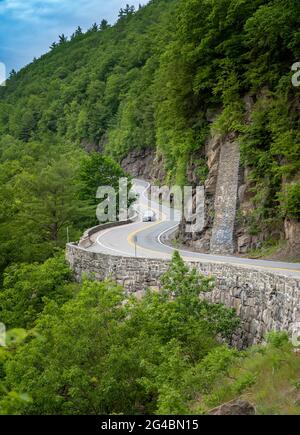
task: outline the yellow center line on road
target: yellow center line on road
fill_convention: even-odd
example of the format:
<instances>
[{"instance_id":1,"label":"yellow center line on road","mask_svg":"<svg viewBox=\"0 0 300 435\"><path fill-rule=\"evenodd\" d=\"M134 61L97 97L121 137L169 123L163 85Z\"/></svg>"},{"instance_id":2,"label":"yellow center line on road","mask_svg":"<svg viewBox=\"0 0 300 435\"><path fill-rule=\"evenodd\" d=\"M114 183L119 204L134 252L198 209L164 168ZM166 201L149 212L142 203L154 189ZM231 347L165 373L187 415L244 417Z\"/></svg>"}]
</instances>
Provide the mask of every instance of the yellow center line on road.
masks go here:
<instances>
[{"instance_id":1,"label":"yellow center line on road","mask_svg":"<svg viewBox=\"0 0 300 435\"><path fill-rule=\"evenodd\" d=\"M196 263L202 262L208 264L212 263L222 265L230 264L239 267L261 269L266 271L270 270L285 271L295 273L300 273L300 269L295 269L283 268L271 266L264 266L249 262L250 263L241 263L228 260L229 261L214 260L213 258L207 259L192 257L184 256L183 254L183 258L188 261ZM159 251L153 250L134 243L134 237L141 233L147 229L152 228L158 225L164 221L160 221L150 225L146 226L135 231L129 234L127 239L129 246L135 247L135 245L142 250L154 254L152 255L163 254ZM165 253L170 257L171 257L171 254ZM178 249L179 253L182 250ZM174 251L176 250L174 247Z\"/></svg>"},{"instance_id":2,"label":"yellow center line on road","mask_svg":"<svg viewBox=\"0 0 300 435\"><path fill-rule=\"evenodd\" d=\"M130 246L134 248L137 246L141 249L147 252L151 252L152 254L156 254L160 251L156 251L145 248L135 243L134 242L134 237L141 233L147 229L157 226L166 220L167 220L167 215L161 211L160 207L158 208L149 207L145 206L144 208L150 209L150 210L156 214L158 214L165 219L161 219L154 223L150 225L149 224L144 226L144 227L134 231L128 235L127 241ZM145 196L145 192L143 192L143 195L146 200L148 199Z\"/></svg>"},{"instance_id":3,"label":"yellow center line on road","mask_svg":"<svg viewBox=\"0 0 300 435\"><path fill-rule=\"evenodd\" d=\"M185 260L196 263L202 262L208 264L212 263L222 265L227 265L225 264L233 265L239 267L259 269L266 271L276 270L277 271L284 271L292 273L300 273L300 269L292 269L281 267L268 266L264 266L249 262L250 263L240 263L235 261L215 260L213 258L213 254L211 259L198 258L194 257L190 257L182 255ZM165 253L147 248L145 248L138 244L134 242L134 237L146 230L146 229L155 227L165 220L160 220L152 225L148 225L144 227L134 231L128 235L127 242L128 240L128 244L134 248L136 246L143 251L151 253L152 255L163 254L167 255L171 258L172 254ZM160 213L162 211L152 207L151 210L156 213ZM166 213L162 213L162 216L167 219ZM183 250L178 249L179 252L188 252ZM174 251L176 250L174 247Z\"/></svg>"},{"instance_id":4,"label":"yellow center line on road","mask_svg":"<svg viewBox=\"0 0 300 435\"><path fill-rule=\"evenodd\" d=\"M152 228L159 225L159 224L163 222L164 221L159 221L155 223L150 225L144 226L144 227L134 231L128 235L128 236L127 240L129 245L135 247L134 238L136 236L147 229ZM136 246L138 246L142 249L153 253L157 253L157 251L153 251L143 247L139 245Z\"/></svg>"}]
</instances>

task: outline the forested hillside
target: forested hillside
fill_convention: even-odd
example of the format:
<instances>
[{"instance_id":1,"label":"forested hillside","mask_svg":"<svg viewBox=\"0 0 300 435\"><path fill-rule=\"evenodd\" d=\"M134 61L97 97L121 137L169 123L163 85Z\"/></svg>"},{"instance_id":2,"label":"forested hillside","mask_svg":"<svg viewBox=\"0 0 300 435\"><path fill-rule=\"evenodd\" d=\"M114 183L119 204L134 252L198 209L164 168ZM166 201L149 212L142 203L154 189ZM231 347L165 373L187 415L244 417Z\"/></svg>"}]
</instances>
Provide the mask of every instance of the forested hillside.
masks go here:
<instances>
[{"instance_id":1,"label":"forested hillside","mask_svg":"<svg viewBox=\"0 0 300 435\"><path fill-rule=\"evenodd\" d=\"M135 13L131 6L121 11L118 23L112 27L104 20L99 24L95 24L84 35L79 27L69 42L65 36L61 35L58 43L52 44L50 52L16 74L12 72L6 87L0 89L0 160L1 164L0 213L0 271L13 262L43 261L55 253L56 248L65 246L68 231L70 240L77 240L84 229L96 223L95 208L95 197L98 186L107 184L107 174L113 174L118 178L125 174L116 163L104 157L101 163L95 154L88 157L85 149L104 149L116 158L125 154L129 148L142 147L155 147L155 130L153 92L151 87L160 54L171 37L167 30L170 25L170 14L174 13L174 2L155 2ZM93 168L96 172L100 164L102 175L92 174Z\"/></svg>"},{"instance_id":2,"label":"forested hillside","mask_svg":"<svg viewBox=\"0 0 300 435\"><path fill-rule=\"evenodd\" d=\"M46 54L18 72L12 72L6 87L0 87L0 318L9 330L7 348L0 347L0 414L100 414L208 413L210 409L242 395L256 404L258 413L299 413L299 360L284 334L269 336L269 344L240 353L224 344L240 324L234 312L220 305L211 305L199 299L199 293L211 289L212 281L188 270L177 254L162 281L162 294L148 292L141 301L125 296L123 289L111 282L98 283L86 280L80 284L74 283L61 251L68 240L78 240L83 230L95 224L96 192L98 186L118 183L119 178L127 175L120 163L133 151L151 150L163 164L167 182L203 184L208 174L207 142L215 137L232 137L238 142L242 158L242 169L247 180L247 197L251 204L237 217L244 232L272 244L291 237L300 241L300 89L292 84L292 65L300 59L300 0L153 0L136 11L130 5L121 10L116 24L111 25L100 16L86 33L78 26L71 38L61 34ZM274 374L278 374L280 382L274 385Z\"/></svg>"},{"instance_id":3,"label":"forested hillside","mask_svg":"<svg viewBox=\"0 0 300 435\"><path fill-rule=\"evenodd\" d=\"M146 6L136 11L129 6L121 10L118 22L112 27L106 21L93 25L86 34L79 27L68 41L64 34L51 47L51 51L16 74L12 73L7 87L0 90L0 125L2 161L12 159L20 165L21 155L28 157L30 147L33 161L41 161L45 156L45 149L52 149L55 162L70 151L74 159L79 147L103 151L120 161L132 150L151 149L163 157L168 181L185 182L187 169L192 161L196 181L203 182L206 172L204 146L210 134L226 135L232 133L238 136L244 165L249 169L249 181L253 206L243 218L243 225L252 234L275 232L277 238L281 236L285 219L299 220L300 214L300 186L298 177L300 160L299 129L299 90L291 84L291 66L300 59L299 2L295 0L153 0ZM244 98L249 94L254 102L250 115L246 111ZM10 168L2 183L3 188L17 170ZM8 215L14 214L12 204L5 209Z\"/></svg>"}]
</instances>

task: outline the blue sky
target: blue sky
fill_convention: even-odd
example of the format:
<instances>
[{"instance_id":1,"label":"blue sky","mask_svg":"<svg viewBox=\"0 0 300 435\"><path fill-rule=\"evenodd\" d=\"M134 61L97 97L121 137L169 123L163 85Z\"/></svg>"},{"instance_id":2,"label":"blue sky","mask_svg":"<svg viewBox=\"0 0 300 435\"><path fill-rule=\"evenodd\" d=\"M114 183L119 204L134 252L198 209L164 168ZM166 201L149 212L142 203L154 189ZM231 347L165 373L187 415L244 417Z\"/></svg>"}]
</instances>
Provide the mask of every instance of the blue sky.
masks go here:
<instances>
[{"instance_id":1,"label":"blue sky","mask_svg":"<svg viewBox=\"0 0 300 435\"><path fill-rule=\"evenodd\" d=\"M0 0L0 62L5 63L8 72L14 68L17 70L30 62L34 57L38 57L47 51L52 42L58 39L58 35L63 33L67 35L72 34L75 28L79 25L85 30L95 22L99 23L105 17L111 24L116 20L119 10L128 3L137 7L139 3L146 4L147 0L43 0Z\"/></svg>"}]
</instances>

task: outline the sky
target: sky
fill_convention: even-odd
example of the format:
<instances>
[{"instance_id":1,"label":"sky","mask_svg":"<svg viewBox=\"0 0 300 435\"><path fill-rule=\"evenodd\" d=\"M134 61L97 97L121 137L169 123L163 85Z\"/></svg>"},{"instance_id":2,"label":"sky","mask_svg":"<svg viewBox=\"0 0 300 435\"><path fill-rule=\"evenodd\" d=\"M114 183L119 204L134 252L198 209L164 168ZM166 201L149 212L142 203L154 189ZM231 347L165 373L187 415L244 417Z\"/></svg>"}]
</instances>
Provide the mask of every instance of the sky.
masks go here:
<instances>
[{"instance_id":1,"label":"sky","mask_svg":"<svg viewBox=\"0 0 300 435\"><path fill-rule=\"evenodd\" d=\"M68 36L72 34L79 24L85 30L90 27L95 22L100 23L102 19L106 19L112 24L117 18L119 10L128 3L137 7L139 3L144 4L148 2L144 0L45 0L0 0L0 66L5 63L7 73L13 69L18 70L32 61L34 57L38 57L48 51L49 47L53 42L58 40L58 35L63 33Z\"/></svg>"}]
</instances>

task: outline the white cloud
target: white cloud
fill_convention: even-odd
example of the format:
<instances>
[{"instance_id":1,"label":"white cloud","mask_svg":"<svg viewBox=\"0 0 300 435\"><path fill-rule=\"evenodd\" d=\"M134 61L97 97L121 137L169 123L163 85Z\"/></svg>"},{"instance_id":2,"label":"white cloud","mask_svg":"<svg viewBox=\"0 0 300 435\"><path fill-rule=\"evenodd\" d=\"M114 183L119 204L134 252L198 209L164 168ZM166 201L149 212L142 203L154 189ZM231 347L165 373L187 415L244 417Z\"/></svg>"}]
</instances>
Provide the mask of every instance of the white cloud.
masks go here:
<instances>
[{"instance_id":1,"label":"white cloud","mask_svg":"<svg viewBox=\"0 0 300 435\"><path fill-rule=\"evenodd\" d=\"M63 3L69 3L68 1L52 0L43 0L45 1L37 0L2 0L0 3L0 13L15 13L19 14L23 12L30 14L38 14L44 10L51 9L54 7Z\"/></svg>"},{"instance_id":2,"label":"white cloud","mask_svg":"<svg viewBox=\"0 0 300 435\"><path fill-rule=\"evenodd\" d=\"M54 16L59 17L61 14L68 13L74 16L83 17L92 16L92 11L97 12L102 12L107 14L110 19L113 11L115 15L115 10L127 2L129 0L79 0L77 1L71 0L0 0L0 15L9 15L17 19L23 20L30 20L47 19L47 17ZM138 4L138 1L130 1L128 2ZM99 17L95 15L95 19L99 19ZM145 1L140 3L145 3Z\"/></svg>"},{"instance_id":3,"label":"white cloud","mask_svg":"<svg viewBox=\"0 0 300 435\"><path fill-rule=\"evenodd\" d=\"M45 0L0 0L0 61L5 62L8 70L13 68L18 69L32 60L34 56L38 57L48 49L52 42L58 39L58 35L63 33L69 36L73 31L79 25L85 30L95 22L99 23L105 17L111 24L116 20L119 9L129 3L138 6L139 3L143 4L147 3L147 0Z\"/></svg>"}]
</instances>

